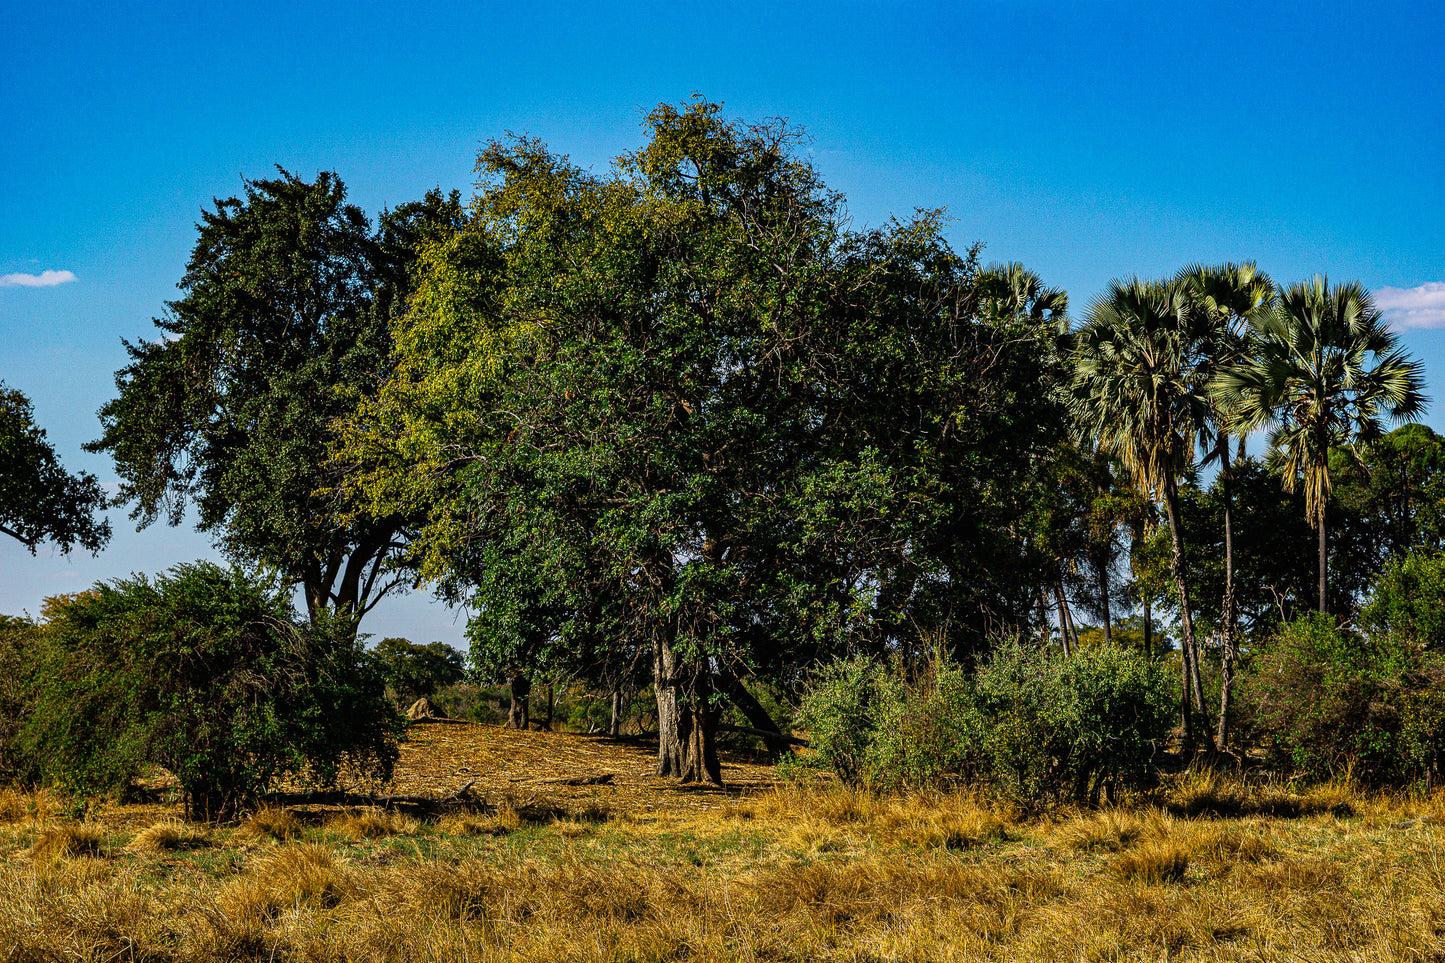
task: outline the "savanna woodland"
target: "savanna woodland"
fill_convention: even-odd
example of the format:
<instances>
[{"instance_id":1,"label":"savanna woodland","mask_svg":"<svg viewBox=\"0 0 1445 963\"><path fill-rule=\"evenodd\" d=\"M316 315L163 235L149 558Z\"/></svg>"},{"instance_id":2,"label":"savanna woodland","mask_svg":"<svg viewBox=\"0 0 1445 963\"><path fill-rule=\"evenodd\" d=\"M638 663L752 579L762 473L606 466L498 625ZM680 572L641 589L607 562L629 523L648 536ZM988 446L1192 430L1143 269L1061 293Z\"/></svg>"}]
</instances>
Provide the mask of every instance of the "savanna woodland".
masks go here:
<instances>
[{"instance_id":1,"label":"savanna woodland","mask_svg":"<svg viewBox=\"0 0 1445 963\"><path fill-rule=\"evenodd\" d=\"M1024 267L950 245L939 209L861 229L807 159L806 133L778 119L748 124L699 98L648 114L642 146L599 173L515 135L481 150L471 200L438 192L370 218L332 172L310 180L281 168L203 212L179 295L129 351L91 449L114 458L118 492L61 468L24 395L0 385L0 534L97 552L111 534L99 511L124 505L141 526L195 516L230 564L189 563L49 599L40 615L0 621L0 849L0 959L20 959L1445 959L1445 888L1435 835L1445 807L1445 440L1424 426L1424 378L1362 286L1316 277L1280 284L1251 262L1187 265L1166 279L1121 278L1083 307ZM421 588L467 610L470 652L396 638L369 643L364 616L388 593Z\"/></svg>"}]
</instances>

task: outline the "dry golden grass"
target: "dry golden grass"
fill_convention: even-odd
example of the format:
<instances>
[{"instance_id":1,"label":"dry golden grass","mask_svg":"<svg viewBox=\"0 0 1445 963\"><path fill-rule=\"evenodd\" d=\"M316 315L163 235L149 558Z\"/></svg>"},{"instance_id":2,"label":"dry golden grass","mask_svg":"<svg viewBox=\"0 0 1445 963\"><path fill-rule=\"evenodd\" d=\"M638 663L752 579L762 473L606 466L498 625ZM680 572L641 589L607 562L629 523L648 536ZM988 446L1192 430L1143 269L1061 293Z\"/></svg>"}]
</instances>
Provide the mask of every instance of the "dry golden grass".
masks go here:
<instances>
[{"instance_id":1,"label":"dry golden grass","mask_svg":"<svg viewBox=\"0 0 1445 963\"><path fill-rule=\"evenodd\" d=\"M241 824L240 831L242 835L252 838L268 837L279 842L295 839L305 831L305 824L291 810L278 807L263 807L248 815Z\"/></svg>"},{"instance_id":2,"label":"dry golden grass","mask_svg":"<svg viewBox=\"0 0 1445 963\"><path fill-rule=\"evenodd\" d=\"M327 830L355 841L382 838L395 835L410 835L415 833L419 825L417 820L384 810L365 810L342 813L331 817L323 824Z\"/></svg>"},{"instance_id":3,"label":"dry golden grass","mask_svg":"<svg viewBox=\"0 0 1445 963\"><path fill-rule=\"evenodd\" d=\"M145 854L158 854L202 848L210 844L210 834L200 827L179 820L169 819L154 824L138 833L127 848L133 852Z\"/></svg>"},{"instance_id":4,"label":"dry golden grass","mask_svg":"<svg viewBox=\"0 0 1445 963\"><path fill-rule=\"evenodd\" d=\"M76 823L50 826L43 828L29 851L29 855L36 860L68 859L78 857L98 857L103 856L104 826L93 823Z\"/></svg>"},{"instance_id":5,"label":"dry golden grass","mask_svg":"<svg viewBox=\"0 0 1445 963\"><path fill-rule=\"evenodd\" d=\"M368 961L873 960L1332 960L1377 961L1445 959L1444 797L1368 795L1341 785L1305 792L1194 772L1125 807L1028 819L977 794L947 793L891 797L818 787L690 796L659 782L654 806L631 807L635 787L614 798L530 788L510 793L511 805L484 805L425 823L384 811L310 812L263 810L237 826L209 829L210 845L192 849L139 842L170 823L140 830L128 848L108 847L99 824L12 823L0 835L0 960L303 961ZM60 856L61 837L93 841Z\"/></svg>"}]
</instances>

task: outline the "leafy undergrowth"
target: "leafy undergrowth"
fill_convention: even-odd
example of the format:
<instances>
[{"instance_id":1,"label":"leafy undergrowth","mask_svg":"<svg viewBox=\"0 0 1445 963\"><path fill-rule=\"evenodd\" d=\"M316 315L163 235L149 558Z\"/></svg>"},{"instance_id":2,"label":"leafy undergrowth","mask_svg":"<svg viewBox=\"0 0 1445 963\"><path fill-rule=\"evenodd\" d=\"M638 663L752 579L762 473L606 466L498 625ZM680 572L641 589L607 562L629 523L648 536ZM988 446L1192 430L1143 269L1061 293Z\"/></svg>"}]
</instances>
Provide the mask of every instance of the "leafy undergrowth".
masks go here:
<instances>
[{"instance_id":1,"label":"leafy undergrowth","mask_svg":"<svg viewBox=\"0 0 1445 963\"><path fill-rule=\"evenodd\" d=\"M1444 798L1370 796L1337 785L1300 793L1193 773L1123 807L1028 818L993 800L965 793L878 796L823 786L784 786L717 798L712 807L643 807L531 792L429 820L380 810L262 810L234 826L196 827L159 813L151 824L105 812L69 821L46 796L4 796L0 810L0 960L304 961L697 960L798 960L1435 959L1445 954Z\"/></svg>"}]
</instances>

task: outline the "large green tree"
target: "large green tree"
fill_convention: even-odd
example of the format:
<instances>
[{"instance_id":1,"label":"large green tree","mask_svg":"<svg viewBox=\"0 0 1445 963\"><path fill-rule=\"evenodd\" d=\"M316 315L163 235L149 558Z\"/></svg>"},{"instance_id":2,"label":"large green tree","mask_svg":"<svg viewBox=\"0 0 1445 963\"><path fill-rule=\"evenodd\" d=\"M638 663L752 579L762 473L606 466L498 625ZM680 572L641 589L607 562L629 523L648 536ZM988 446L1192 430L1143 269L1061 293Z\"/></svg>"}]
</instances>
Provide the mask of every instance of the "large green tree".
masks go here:
<instances>
[{"instance_id":1,"label":"large green tree","mask_svg":"<svg viewBox=\"0 0 1445 963\"><path fill-rule=\"evenodd\" d=\"M119 395L100 411L105 434L90 449L111 452L121 479L118 503L130 503L142 527L162 517L179 524L187 503L195 502L201 527L232 559L273 568L303 589L310 616L332 608L358 619L397 582L390 565L404 543L408 520L399 515L351 515L338 524L334 495L345 467L327 457L336 422L374 392L390 370L390 317L399 311L411 286L418 246L453 229L460 218L459 201L436 194L384 214L378 231L360 209L345 202L345 187L335 174L323 173L310 183L283 170L276 179L245 181L243 195L216 201L214 210L203 212L197 242L179 286L183 293L156 322L163 336L126 345L131 363L116 374Z\"/></svg>"},{"instance_id":2,"label":"large green tree","mask_svg":"<svg viewBox=\"0 0 1445 963\"><path fill-rule=\"evenodd\" d=\"M1316 530L1318 546L1318 608L1327 612L1328 545L1326 512L1331 489L1330 451L1373 441L1382 435L1385 420L1412 421L1424 411L1423 368L1401 348L1365 289L1353 282L1331 287L1324 276L1285 288L1273 310L1250 318L1258 341L1255 355L1220 373L1217 386L1241 433L1270 426L1271 459L1289 492L1302 483L1308 515Z\"/></svg>"},{"instance_id":3,"label":"large green tree","mask_svg":"<svg viewBox=\"0 0 1445 963\"><path fill-rule=\"evenodd\" d=\"M397 372L357 427L358 442L377 447L374 473L359 488L379 504L425 505L429 522L416 544L429 575L474 586L473 654L478 663L625 660L640 642L651 648L660 727L658 772L687 779L719 779L713 740L721 682L758 670L788 686L823 652L946 645L965 649L1031 614L1017 524L1025 512L1034 462L1061 427L1060 411L1038 389L1053 331L1027 315L980 323L977 262L948 248L932 215L866 232L848 231L842 204L797 153L798 134L780 122L755 126L724 120L715 104L658 107L647 119L648 142L603 175L582 171L529 139L491 145L480 157L481 186L468 230L438 249L411 313L399 326Z\"/></svg>"},{"instance_id":4,"label":"large green tree","mask_svg":"<svg viewBox=\"0 0 1445 963\"><path fill-rule=\"evenodd\" d=\"M0 533L20 541L34 555L39 544L52 542L67 554L77 545L96 554L110 538L109 521L96 515L105 507L106 497L97 479L88 473L70 474L61 466L44 430L35 424L32 405L25 395L0 381Z\"/></svg>"}]
</instances>

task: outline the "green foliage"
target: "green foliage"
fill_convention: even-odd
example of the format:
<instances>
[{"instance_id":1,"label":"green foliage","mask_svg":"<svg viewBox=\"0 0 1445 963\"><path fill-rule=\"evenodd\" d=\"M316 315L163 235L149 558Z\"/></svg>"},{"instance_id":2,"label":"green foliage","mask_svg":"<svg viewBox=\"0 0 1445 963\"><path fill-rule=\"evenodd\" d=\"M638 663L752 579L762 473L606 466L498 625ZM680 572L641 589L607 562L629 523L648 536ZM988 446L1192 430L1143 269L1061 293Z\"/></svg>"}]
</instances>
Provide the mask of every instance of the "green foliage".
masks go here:
<instances>
[{"instance_id":1,"label":"green foliage","mask_svg":"<svg viewBox=\"0 0 1445 963\"><path fill-rule=\"evenodd\" d=\"M30 703L18 742L42 775L81 795L122 789L145 765L161 765L178 778L189 815L199 818L228 817L284 776L332 786L342 770L388 779L395 761L399 718L384 698L381 677L353 639L348 622L328 619L306 628L298 625L286 597L235 572L200 563L180 566L153 580L140 577L100 584L89 591L53 601L29 673Z\"/></svg>"},{"instance_id":2,"label":"green foliage","mask_svg":"<svg viewBox=\"0 0 1445 963\"><path fill-rule=\"evenodd\" d=\"M893 732L902 715L905 702L905 687L885 665L865 656L857 656L834 661L821 669L813 676L800 703L798 722L807 730L811 748L850 787L872 782L878 774L877 764L888 733Z\"/></svg>"},{"instance_id":3,"label":"green foliage","mask_svg":"<svg viewBox=\"0 0 1445 963\"><path fill-rule=\"evenodd\" d=\"M1009 644L973 675L941 658L906 682L900 671L861 657L833 663L816 675L803 700L800 717L821 760L851 785L926 785L959 778L988 781L1027 806L1057 799L1097 802L1101 796L1145 784L1176 707L1165 667L1138 654L1111 645L1087 649L1068 659L1044 650Z\"/></svg>"},{"instance_id":4,"label":"green foliage","mask_svg":"<svg viewBox=\"0 0 1445 963\"><path fill-rule=\"evenodd\" d=\"M370 653L378 665L386 684L403 704L434 695L438 689L461 682L467 674L463 653L441 642L425 644L413 643L403 638L384 638Z\"/></svg>"},{"instance_id":5,"label":"green foliage","mask_svg":"<svg viewBox=\"0 0 1445 963\"><path fill-rule=\"evenodd\" d=\"M1003 789L1028 804L1061 797L1097 803L1100 796L1143 785L1152 777L1152 764L1177 709L1169 674L1163 665L1134 651L1112 646L1085 649L1068 659L1051 652L1015 645L1000 649L975 677L977 706L985 721L987 762L993 779Z\"/></svg>"},{"instance_id":6,"label":"green foliage","mask_svg":"<svg viewBox=\"0 0 1445 963\"><path fill-rule=\"evenodd\" d=\"M61 467L43 429L34 424L32 404L23 394L0 383L0 533L16 538L34 554L39 543L53 542L67 555L75 545L97 554L110 537L110 522L94 517L105 507L106 497L95 477L87 473L72 476Z\"/></svg>"},{"instance_id":7,"label":"green foliage","mask_svg":"<svg viewBox=\"0 0 1445 963\"><path fill-rule=\"evenodd\" d=\"M18 738L29 700L27 685L40 640L41 627L29 619L0 615L0 785L33 781L34 768L19 747Z\"/></svg>"},{"instance_id":8,"label":"green foliage","mask_svg":"<svg viewBox=\"0 0 1445 963\"><path fill-rule=\"evenodd\" d=\"M1391 626L1384 617L1400 600L1387 598L1402 582L1388 577L1372 622L1389 630L1364 634L1338 625L1330 618L1314 612L1289 623L1256 654L1244 691L1258 732L1280 760L1302 775L1319 778L1348 774L1378 784L1403 784L1438 775L1445 753L1445 659L1423 649L1410 637L1407 626Z\"/></svg>"},{"instance_id":9,"label":"green foliage","mask_svg":"<svg viewBox=\"0 0 1445 963\"><path fill-rule=\"evenodd\" d=\"M100 410L105 435L88 448L112 453L121 482L118 501L131 502L142 527L162 518L178 524L188 503L195 502L201 530L213 531L232 559L270 568L303 587L310 615L335 607L359 617L394 583L385 574L403 538L406 519L397 515L338 514L335 493L348 467L328 456L336 421L372 395L391 367L390 317L404 302L414 277L415 247L452 228L460 216L459 200L437 194L384 215L376 233L362 210L345 202L346 189L337 176L325 172L309 183L281 169L278 179L246 181L244 195L216 201L215 210L203 212L198 238L180 285L183 294L156 323L164 337L127 344L130 363L115 376L119 395Z\"/></svg>"},{"instance_id":10,"label":"green foliage","mask_svg":"<svg viewBox=\"0 0 1445 963\"><path fill-rule=\"evenodd\" d=\"M1374 586L1373 596L1361 612L1360 625L1374 637L1388 636L1430 652L1445 654L1445 552L1420 550L1393 557Z\"/></svg>"}]
</instances>

